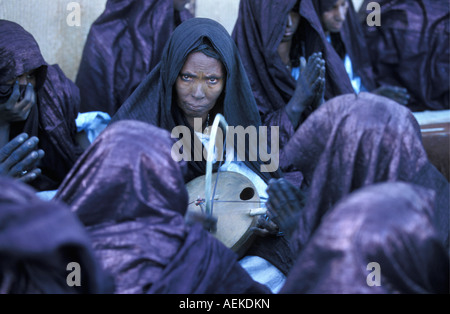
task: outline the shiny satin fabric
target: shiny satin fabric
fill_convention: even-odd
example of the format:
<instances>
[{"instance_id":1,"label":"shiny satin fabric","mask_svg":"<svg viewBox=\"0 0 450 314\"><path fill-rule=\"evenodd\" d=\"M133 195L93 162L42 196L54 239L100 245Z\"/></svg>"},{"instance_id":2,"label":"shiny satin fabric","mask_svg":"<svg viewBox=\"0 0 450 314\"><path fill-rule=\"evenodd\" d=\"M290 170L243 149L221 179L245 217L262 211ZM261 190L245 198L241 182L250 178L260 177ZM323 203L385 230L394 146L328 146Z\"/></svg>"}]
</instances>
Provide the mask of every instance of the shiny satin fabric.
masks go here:
<instances>
[{"instance_id":1,"label":"shiny satin fabric","mask_svg":"<svg viewBox=\"0 0 450 314\"><path fill-rule=\"evenodd\" d=\"M324 216L320 225L299 256L280 293L345 294L449 294L449 255L438 234L433 223L434 191L404 182L384 182L361 188L343 198Z\"/></svg>"},{"instance_id":2,"label":"shiny satin fabric","mask_svg":"<svg viewBox=\"0 0 450 314\"><path fill-rule=\"evenodd\" d=\"M187 124L173 98L175 82L188 55L207 40L211 43L218 53L227 73L226 84L223 93L216 106L223 106L222 113L229 126L241 126L245 128L249 126L260 127L261 121L257 107L238 51L230 36L224 27L216 21L205 18L193 18L182 23L173 33L166 46L160 63L142 82L135 91L126 101L120 109L112 118L112 122L126 119L130 119L148 122L171 132L175 127ZM251 161L246 157L244 163L267 183L272 176L279 176L278 172L267 173L260 170L261 161ZM205 175L206 163L204 158L200 161L192 161L188 163L189 177L188 181L200 175ZM248 158L249 143L245 144ZM190 129L191 134L194 135L194 130ZM199 141L195 135L193 139ZM211 116L211 122L215 118Z\"/></svg>"},{"instance_id":3,"label":"shiny satin fabric","mask_svg":"<svg viewBox=\"0 0 450 314\"><path fill-rule=\"evenodd\" d=\"M116 293L124 294L159 293L242 293L249 291L265 293L267 289L252 280L238 264L236 255L199 226L189 227L185 224L184 219L188 201L188 194L184 184L183 172L187 166L182 162L178 163L171 158L171 150L174 142L167 131L143 122L135 121L119 121L107 127L96 139L74 167L61 186L55 198L68 204L86 227L91 237L94 249L104 268L114 276L116 285Z\"/></svg>"},{"instance_id":4,"label":"shiny satin fabric","mask_svg":"<svg viewBox=\"0 0 450 314\"><path fill-rule=\"evenodd\" d=\"M108 0L104 11L91 26L85 45L76 80L76 84L80 88L81 96L81 112L96 111L103 111L112 116L151 70L157 65L161 58L163 49L174 28L183 21L193 17L187 9L180 12L174 10L173 1L147 0L143 1L127 0Z\"/></svg>"},{"instance_id":5,"label":"shiny satin fabric","mask_svg":"<svg viewBox=\"0 0 450 314\"><path fill-rule=\"evenodd\" d=\"M295 81L282 62L278 54L277 49L283 37L288 14L297 2L293 0L287 1L278 1L264 0L260 1L242 0L240 4L238 18L232 34L240 53L252 87L254 95L263 118L264 124L276 124L270 120L278 118L269 115L284 107L293 95L296 86ZM301 19L295 40L303 42L305 50L302 54L307 58L315 52L322 51L323 57L326 62L326 84L325 99L353 91L350 80L345 78L346 72L343 64L339 57L326 39L319 19L315 11L312 0L301 0L300 5L300 12Z\"/></svg>"},{"instance_id":6,"label":"shiny satin fabric","mask_svg":"<svg viewBox=\"0 0 450 314\"><path fill-rule=\"evenodd\" d=\"M88 234L76 216L72 213L66 205L60 202L47 202L40 199L35 195L36 191L17 180L0 176L0 266L1 270L0 285L1 293L22 294L38 294L109 293L113 291L111 278L103 271L95 256ZM80 268L80 276L71 278L75 280L80 280L80 286L69 286L67 279L71 272L67 271L69 263L77 263ZM75 270L71 266L70 271Z\"/></svg>"},{"instance_id":7,"label":"shiny satin fabric","mask_svg":"<svg viewBox=\"0 0 450 314\"><path fill-rule=\"evenodd\" d=\"M365 186L380 182L402 181L412 183L432 190L436 193L433 220L443 244L448 245L449 225L449 183L429 161L423 146L419 126L409 109L381 96L363 92L358 95L350 94L336 97L322 105L303 124L285 148L287 159L303 173L305 184L308 188L308 199L292 242L298 253L319 225L323 216L341 199L355 190Z\"/></svg>"},{"instance_id":8,"label":"shiny satin fabric","mask_svg":"<svg viewBox=\"0 0 450 314\"><path fill-rule=\"evenodd\" d=\"M182 23L173 33L166 46L160 63L142 82L135 91L112 118L112 122L129 119L147 122L171 132L175 126L188 126L173 98L175 82L189 54L208 40L217 52L226 70L227 75L224 91L216 106L222 106L222 113L229 126L248 128L248 126L261 127L261 121L257 106L244 68L241 61L239 53L231 37L225 28L216 21L205 18L192 18ZM284 237L279 237L274 240L258 238L249 250L249 254L261 256L286 273L291 265L291 252ZM282 174L278 169L273 172L261 172L261 160L254 161L249 158L251 149L257 148L257 143L245 142L245 157L243 163L263 180L267 183L272 178L279 178ZM206 173L206 161L204 157L201 161L192 160L188 162L188 170L185 176L185 183ZM191 128L191 135L194 141L199 140ZM234 151L241 151L236 140ZM212 122L215 117L211 116Z\"/></svg>"},{"instance_id":9,"label":"shiny satin fabric","mask_svg":"<svg viewBox=\"0 0 450 314\"><path fill-rule=\"evenodd\" d=\"M330 33L331 40L336 51L340 56L343 62L346 53L350 57L355 75L361 78L361 82L366 91L372 91L377 87L375 81L370 55L363 28L360 22L356 11L351 0L347 0L348 8L345 21L339 33ZM314 3L318 17L321 18L323 13L331 9L338 0L321 0L319 1L315 1Z\"/></svg>"},{"instance_id":10,"label":"shiny satin fabric","mask_svg":"<svg viewBox=\"0 0 450 314\"><path fill-rule=\"evenodd\" d=\"M0 38L0 84L5 84L9 81L13 80L17 77L36 69L36 89L38 90L43 84L45 80L47 68L47 64L41 54L38 44L32 35L15 22L4 20L0 20L0 30L2 35Z\"/></svg>"},{"instance_id":11,"label":"shiny satin fabric","mask_svg":"<svg viewBox=\"0 0 450 314\"><path fill-rule=\"evenodd\" d=\"M2 70L0 76L0 84L4 84L22 74L36 70L36 83L35 90L37 94L37 104L32 109L26 121L11 123L10 140L24 131L30 136L37 136L39 140L39 147L46 152L38 167L42 169L42 176L30 183L35 188L41 191L46 190L56 189L82 152L81 148L75 139L77 130L75 120L78 114L80 99L79 91L75 84L67 78L58 65L47 65L40 52L39 47L33 36L16 23L4 20L0 22L0 31L2 35L0 41L0 66Z\"/></svg>"},{"instance_id":12,"label":"shiny satin fabric","mask_svg":"<svg viewBox=\"0 0 450 314\"><path fill-rule=\"evenodd\" d=\"M411 1L398 0L394 1L379 1L381 9L380 15L382 23L380 27L375 26L369 27L366 22L367 13L365 9L369 1L365 1L360 10L363 17L362 22L374 70L376 80L378 85L387 84L406 87L411 96L408 106L412 111L437 110L443 110L450 109L450 36L449 31L450 7L446 1L437 1L421 0Z\"/></svg>"}]
</instances>

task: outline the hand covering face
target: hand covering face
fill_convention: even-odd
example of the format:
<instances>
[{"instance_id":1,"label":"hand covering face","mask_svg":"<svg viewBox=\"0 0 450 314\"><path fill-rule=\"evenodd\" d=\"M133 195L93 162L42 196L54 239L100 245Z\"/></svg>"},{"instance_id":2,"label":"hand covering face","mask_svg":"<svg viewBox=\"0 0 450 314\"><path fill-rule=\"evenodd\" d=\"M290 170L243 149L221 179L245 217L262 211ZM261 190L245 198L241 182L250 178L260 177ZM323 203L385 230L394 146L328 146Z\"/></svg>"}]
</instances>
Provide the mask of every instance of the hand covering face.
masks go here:
<instances>
[{"instance_id":1,"label":"hand covering face","mask_svg":"<svg viewBox=\"0 0 450 314\"><path fill-rule=\"evenodd\" d=\"M75 120L78 114L80 98L78 88L64 74L57 64L48 66L41 54L38 45L33 36L16 23L0 19L0 31L2 35L0 39L0 84L4 85L18 76L35 70L36 80L35 90L37 97L36 103L32 108L26 120L22 122L15 122L10 124L10 140L22 133L27 133L30 137L35 136L39 138L39 148L45 151L45 156L38 167L42 169L42 175L31 183L37 190L45 190L56 189L82 152L82 149L75 140L77 130Z\"/></svg>"}]
</instances>

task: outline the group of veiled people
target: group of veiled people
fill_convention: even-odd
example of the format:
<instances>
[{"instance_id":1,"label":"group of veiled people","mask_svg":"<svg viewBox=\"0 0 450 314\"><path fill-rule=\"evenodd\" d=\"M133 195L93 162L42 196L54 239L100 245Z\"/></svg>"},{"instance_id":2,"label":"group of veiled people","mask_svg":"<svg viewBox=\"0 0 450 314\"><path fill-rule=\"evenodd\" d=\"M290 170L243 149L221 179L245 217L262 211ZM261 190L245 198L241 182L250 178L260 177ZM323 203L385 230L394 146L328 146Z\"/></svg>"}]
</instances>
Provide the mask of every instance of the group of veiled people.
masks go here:
<instances>
[{"instance_id":1,"label":"group of veiled people","mask_svg":"<svg viewBox=\"0 0 450 314\"><path fill-rule=\"evenodd\" d=\"M325 29L325 15L335 16L335 25L343 25L342 14L351 1L241 1L236 27L231 36L223 26L208 18L187 18L173 30L181 15L172 6L161 8L168 12L166 43L150 58L141 52L163 40L137 35L150 7L139 9L134 1L108 1L104 14L92 26L76 85L66 78L59 67L46 64L33 37L17 24L0 20L0 65L2 142L0 156L0 218L1 293L235 293L449 293L449 183L427 158L418 123L406 105L411 96L401 88L368 81L369 65L361 66L363 57L347 46L344 30ZM249 158L253 152L271 146L269 135L256 143L247 141L243 147L227 147L222 152L225 162L214 164L213 172L238 172L254 183L266 209L253 229L256 236L245 253L238 255L209 232L217 221L206 214L188 219L188 182L205 174L207 167L206 157L174 160L172 129L182 126L191 134L180 139L182 156L193 157L192 142L208 147L210 126L220 114L230 126L279 128L279 168L263 171L266 160ZM80 145L75 120L82 104L84 111L101 110L113 116L108 127L86 147ZM81 286L67 285L68 263L77 262L83 272ZM57 190L53 200L41 200L35 191ZM369 284L372 264L379 265L378 284ZM117 29L118 46L100 31ZM110 19L122 9L136 18ZM109 53L100 61L99 46Z\"/></svg>"}]
</instances>

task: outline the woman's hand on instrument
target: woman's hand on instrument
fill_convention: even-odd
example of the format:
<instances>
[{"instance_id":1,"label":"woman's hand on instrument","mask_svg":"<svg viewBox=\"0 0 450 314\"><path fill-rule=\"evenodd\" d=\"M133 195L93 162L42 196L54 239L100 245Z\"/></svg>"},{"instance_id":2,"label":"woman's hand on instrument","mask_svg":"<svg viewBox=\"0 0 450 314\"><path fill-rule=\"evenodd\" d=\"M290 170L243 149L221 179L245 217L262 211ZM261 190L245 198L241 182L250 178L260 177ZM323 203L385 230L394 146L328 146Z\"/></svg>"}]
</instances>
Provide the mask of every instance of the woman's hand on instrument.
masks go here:
<instances>
[{"instance_id":1,"label":"woman's hand on instrument","mask_svg":"<svg viewBox=\"0 0 450 314\"><path fill-rule=\"evenodd\" d=\"M266 205L268 209L267 214L270 220L274 222L278 227L280 232L287 237L290 237L298 224L298 220L301 212L305 204L305 197L301 190L296 187L285 179L281 178L276 180L274 179L270 180L267 190L269 197Z\"/></svg>"},{"instance_id":2,"label":"woman's hand on instrument","mask_svg":"<svg viewBox=\"0 0 450 314\"><path fill-rule=\"evenodd\" d=\"M204 229L211 232L215 232L217 229L217 218L215 217L202 212L197 212L189 211L186 213L185 220L187 225L195 225L193 224L198 223L202 224Z\"/></svg>"},{"instance_id":3,"label":"woman's hand on instrument","mask_svg":"<svg viewBox=\"0 0 450 314\"><path fill-rule=\"evenodd\" d=\"M0 149L0 174L10 176L18 179L24 182L29 182L37 178L41 174L41 170L37 166L38 162L44 157L44 151L40 149L36 149L39 141L37 137L31 137L29 140L27 133L22 133L13 139L1 148Z\"/></svg>"}]
</instances>

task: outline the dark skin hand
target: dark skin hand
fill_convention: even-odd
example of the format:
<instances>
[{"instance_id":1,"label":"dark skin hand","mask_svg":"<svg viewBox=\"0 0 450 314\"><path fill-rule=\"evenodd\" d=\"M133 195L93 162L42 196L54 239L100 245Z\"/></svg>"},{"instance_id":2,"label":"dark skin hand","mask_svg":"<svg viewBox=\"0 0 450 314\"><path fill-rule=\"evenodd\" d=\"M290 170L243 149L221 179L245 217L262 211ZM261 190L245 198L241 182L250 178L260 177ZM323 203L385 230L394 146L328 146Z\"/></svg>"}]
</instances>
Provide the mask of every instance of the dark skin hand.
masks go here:
<instances>
[{"instance_id":1,"label":"dark skin hand","mask_svg":"<svg viewBox=\"0 0 450 314\"><path fill-rule=\"evenodd\" d=\"M37 178L41 173L41 169L36 168L38 163L44 156L44 151L40 149L36 149L39 141L37 137L31 137L29 140L27 133L22 133L13 139L1 148L0 149L0 175L5 175L13 177L25 182L29 182Z\"/></svg>"},{"instance_id":2,"label":"dark skin hand","mask_svg":"<svg viewBox=\"0 0 450 314\"><path fill-rule=\"evenodd\" d=\"M12 93L8 100L4 103L0 105L0 119L4 121L9 123L18 121L22 121L26 120L29 114L31 109L36 103L36 96L33 85L30 83L26 85L24 98L20 100L21 93L18 81L16 82L13 89Z\"/></svg>"},{"instance_id":3,"label":"dark skin hand","mask_svg":"<svg viewBox=\"0 0 450 314\"><path fill-rule=\"evenodd\" d=\"M298 221L301 211L305 204L305 199L304 195L300 190L282 177L281 179L270 179L267 191L269 197L266 205L268 210L266 217L261 216L254 231L257 234L261 236L276 235L280 232L288 238L290 238L298 223Z\"/></svg>"},{"instance_id":4,"label":"dark skin hand","mask_svg":"<svg viewBox=\"0 0 450 314\"><path fill-rule=\"evenodd\" d=\"M286 107L286 111L295 130L298 127L300 122L302 113L308 108L314 110L323 103L325 87L325 62L322 58L322 52L311 54L307 62L302 56L301 60L300 73L294 94Z\"/></svg>"},{"instance_id":5,"label":"dark skin hand","mask_svg":"<svg viewBox=\"0 0 450 314\"><path fill-rule=\"evenodd\" d=\"M404 88L396 86L386 85L382 85L384 86L379 87L372 92L372 93L386 97L391 99L397 102L402 105L407 105L409 101L410 97L410 96L406 88Z\"/></svg>"},{"instance_id":6,"label":"dark skin hand","mask_svg":"<svg viewBox=\"0 0 450 314\"><path fill-rule=\"evenodd\" d=\"M211 232L215 232L217 228L217 218L213 216L207 214L203 212L190 212L190 211L186 213L185 220L187 225L192 225L196 223L198 223L202 224L204 229Z\"/></svg>"}]
</instances>

